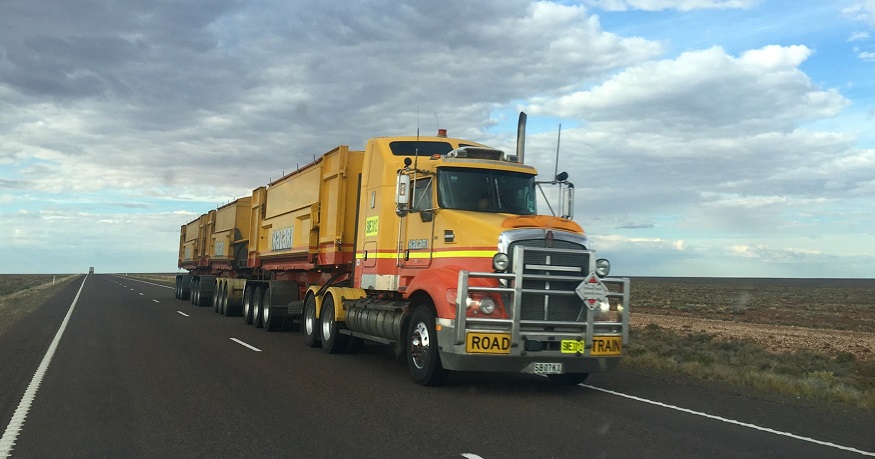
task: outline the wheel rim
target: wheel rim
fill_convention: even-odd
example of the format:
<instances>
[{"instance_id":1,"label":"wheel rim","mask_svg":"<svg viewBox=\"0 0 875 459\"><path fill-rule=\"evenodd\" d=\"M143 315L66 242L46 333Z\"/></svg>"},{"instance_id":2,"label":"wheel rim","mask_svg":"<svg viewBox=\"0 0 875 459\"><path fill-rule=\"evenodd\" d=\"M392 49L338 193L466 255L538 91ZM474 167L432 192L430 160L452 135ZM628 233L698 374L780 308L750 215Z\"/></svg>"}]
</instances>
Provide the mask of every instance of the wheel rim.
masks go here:
<instances>
[{"instance_id":1,"label":"wheel rim","mask_svg":"<svg viewBox=\"0 0 875 459\"><path fill-rule=\"evenodd\" d=\"M253 292L252 305L251 309L252 317L252 324L257 327L258 327L260 319L261 299L261 293L260 289L255 289Z\"/></svg>"},{"instance_id":2,"label":"wheel rim","mask_svg":"<svg viewBox=\"0 0 875 459\"><path fill-rule=\"evenodd\" d=\"M262 304L262 319L266 327L270 316L270 289L265 290L261 304Z\"/></svg>"},{"instance_id":3,"label":"wheel rim","mask_svg":"<svg viewBox=\"0 0 875 459\"><path fill-rule=\"evenodd\" d=\"M244 298L243 313L244 319L248 322L251 318L251 299L252 293L250 288L247 288L244 294Z\"/></svg>"},{"instance_id":4,"label":"wheel rim","mask_svg":"<svg viewBox=\"0 0 875 459\"><path fill-rule=\"evenodd\" d=\"M429 349L429 333L426 324L422 322L418 322L415 327L411 335L410 342L410 354L414 365L419 369L425 368L425 366Z\"/></svg>"},{"instance_id":5,"label":"wheel rim","mask_svg":"<svg viewBox=\"0 0 875 459\"><path fill-rule=\"evenodd\" d=\"M305 322L305 326L307 335L313 335L315 332L314 327L315 329L315 308L308 304L306 313Z\"/></svg>"},{"instance_id":6,"label":"wheel rim","mask_svg":"<svg viewBox=\"0 0 875 459\"><path fill-rule=\"evenodd\" d=\"M334 325L334 316L333 311L324 312L322 319L322 338L327 341L330 341L332 337L332 333Z\"/></svg>"}]
</instances>

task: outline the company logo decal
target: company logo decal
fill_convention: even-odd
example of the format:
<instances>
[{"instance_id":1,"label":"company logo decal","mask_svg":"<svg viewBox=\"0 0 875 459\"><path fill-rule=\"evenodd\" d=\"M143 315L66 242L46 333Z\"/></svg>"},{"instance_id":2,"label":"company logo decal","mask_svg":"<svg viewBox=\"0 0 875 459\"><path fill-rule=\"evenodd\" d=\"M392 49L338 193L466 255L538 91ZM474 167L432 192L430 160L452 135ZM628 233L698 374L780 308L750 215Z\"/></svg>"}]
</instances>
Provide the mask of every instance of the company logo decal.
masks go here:
<instances>
[{"instance_id":1,"label":"company logo decal","mask_svg":"<svg viewBox=\"0 0 875 459\"><path fill-rule=\"evenodd\" d=\"M292 243L293 227L286 227L278 229L272 231L271 236L271 250L274 251L286 250L292 248Z\"/></svg>"},{"instance_id":2,"label":"company logo decal","mask_svg":"<svg viewBox=\"0 0 875 459\"><path fill-rule=\"evenodd\" d=\"M366 218L365 229L365 236L377 236L378 232L379 220L379 216L374 216Z\"/></svg>"}]
</instances>

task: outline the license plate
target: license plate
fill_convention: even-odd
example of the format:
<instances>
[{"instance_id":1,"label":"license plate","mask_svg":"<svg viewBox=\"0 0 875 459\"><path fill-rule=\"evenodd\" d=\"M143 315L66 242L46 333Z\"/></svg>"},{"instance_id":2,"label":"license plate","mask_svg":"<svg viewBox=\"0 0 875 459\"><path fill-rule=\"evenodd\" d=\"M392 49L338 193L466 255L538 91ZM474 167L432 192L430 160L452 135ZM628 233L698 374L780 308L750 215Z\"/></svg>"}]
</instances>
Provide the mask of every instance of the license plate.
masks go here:
<instances>
[{"instance_id":1,"label":"license plate","mask_svg":"<svg viewBox=\"0 0 875 459\"><path fill-rule=\"evenodd\" d=\"M585 342L581 341L573 340L562 340L560 349L562 353L571 353L569 354L583 353L585 348Z\"/></svg>"},{"instance_id":2,"label":"license plate","mask_svg":"<svg viewBox=\"0 0 875 459\"><path fill-rule=\"evenodd\" d=\"M538 375L555 374L563 374L564 372L562 363L533 363L533 373Z\"/></svg>"},{"instance_id":3,"label":"license plate","mask_svg":"<svg viewBox=\"0 0 875 459\"><path fill-rule=\"evenodd\" d=\"M621 355L622 347L622 341L620 336L593 336L593 345L590 351L590 355L595 356L617 356Z\"/></svg>"},{"instance_id":4,"label":"license plate","mask_svg":"<svg viewBox=\"0 0 875 459\"><path fill-rule=\"evenodd\" d=\"M466 352L471 353L504 354L509 354L511 345L511 333L495 333L473 332L468 332L466 336Z\"/></svg>"}]
</instances>

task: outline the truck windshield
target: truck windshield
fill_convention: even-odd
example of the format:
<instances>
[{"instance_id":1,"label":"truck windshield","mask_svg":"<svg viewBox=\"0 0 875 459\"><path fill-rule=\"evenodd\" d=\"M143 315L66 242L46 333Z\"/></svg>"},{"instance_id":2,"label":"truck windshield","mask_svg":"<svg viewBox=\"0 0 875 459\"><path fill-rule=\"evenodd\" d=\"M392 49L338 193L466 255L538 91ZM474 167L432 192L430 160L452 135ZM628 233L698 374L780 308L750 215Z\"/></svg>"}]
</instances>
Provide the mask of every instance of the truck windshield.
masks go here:
<instances>
[{"instance_id":1,"label":"truck windshield","mask_svg":"<svg viewBox=\"0 0 875 459\"><path fill-rule=\"evenodd\" d=\"M438 203L441 208L500 213L510 213L522 215L532 215L536 213L534 186L536 178L532 175L513 172L466 168L439 168L438 173Z\"/></svg>"}]
</instances>

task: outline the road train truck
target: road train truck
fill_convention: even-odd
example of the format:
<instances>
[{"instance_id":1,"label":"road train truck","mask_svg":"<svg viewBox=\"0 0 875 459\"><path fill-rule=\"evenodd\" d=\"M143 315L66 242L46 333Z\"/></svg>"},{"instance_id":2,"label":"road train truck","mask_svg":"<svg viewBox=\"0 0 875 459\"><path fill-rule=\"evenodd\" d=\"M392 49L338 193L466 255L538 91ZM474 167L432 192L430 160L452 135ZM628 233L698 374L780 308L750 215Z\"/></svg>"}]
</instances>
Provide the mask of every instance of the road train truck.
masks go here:
<instances>
[{"instance_id":1,"label":"road train truck","mask_svg":"<svg viewBox=\"0 0 875 459\"><path fill-rule=\"evenodd\" d=\"M609 277L610 263L596 257L582 228L572 220L575 189L564 172L549 181L538 181L536 168L524 163L524 117L522 113L516 151L512 155L476 142L448 137L443 129L435 136L380 137L369 140L363 152L340 146L244 197L209 212L181 227L178 265L187 272L176 276L176 296L225 315L243 315L245 323L271 331L300 327L306 346L320 347L329 354L349 352L366 341L391 345L406 358L412 380L422 385L437 385L448 371L519 372L543 375L560 384L578 384L590 373L610 371L618 364L628 337L630 280Z\"/></svg>"}]
</instances>

